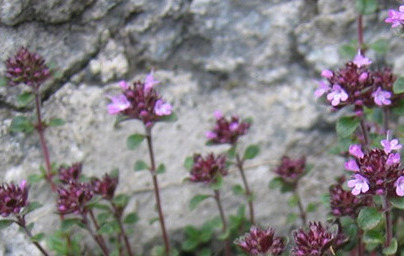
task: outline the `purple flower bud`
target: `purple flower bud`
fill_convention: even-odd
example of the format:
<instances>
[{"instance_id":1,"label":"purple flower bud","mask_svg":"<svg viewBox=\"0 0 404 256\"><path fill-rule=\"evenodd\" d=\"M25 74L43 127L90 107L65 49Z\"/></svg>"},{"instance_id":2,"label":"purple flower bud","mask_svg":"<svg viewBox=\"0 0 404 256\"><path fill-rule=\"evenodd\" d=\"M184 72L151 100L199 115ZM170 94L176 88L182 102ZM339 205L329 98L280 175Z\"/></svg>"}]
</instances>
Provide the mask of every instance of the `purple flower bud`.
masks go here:
<instances>
[{"instance_id":1,"label":"purple flower bud","mask_svg":"<svg viewBox=\"0 0 404 256\"><path fill-rule=\"evenodd\" d=\"M100 195L104 198L108 200L111 200L114 196L115 191L118 184L118 177L112 177L107 174L105 174L102 180L101 180L97 178L92 178L91 183L94 193Z\"/></svg>"},{"instance_id":2,"label":"purple flower bud","mask_svg":"<svg viewBox=\"0 0 404 256\"><path fill-rule=\"evenodd\" d=\"M404 196L404 176L400 176L395 182L394 185L396 188L396 194L401 197Z\"/></svg>"},{"instance_id":3,"label":"purple flower bud","mask_svg":"<svg viewBox=\"0 0 404 256\"><path fill-rule=\"evenodd\" d=\"M214 115L215 115L216 119L216 123L213 129L205 134L211 137L207 137L210 143L217 144L235 144L240 136L246 134L250 127L250 123L240 121L239 116L232 116L230 120L225 118L220 111L216 111Z\"/></svg>"},{"instance_id":4,"label":"purple flower bud","mask_svg":"<svg viewBox=\"0 0 404 256\"><path fill-rule=\"evenodd\" d=\"M349 149L349 153L353 156L354 156L358 158L363 158L364 156L364 154L362 150L360 145L354 144L352 145L350 145Z\"/></svg>"},{"instance_id":5,"label":"purple flower bud","mask_svg":"<svg viewBox=\"0 0 404 256\"><path fill-rule=\"evenodd\" d=\"M321 76L328 79L333 77L333 75L334 75L332 71L325 69L327 70L323 70L321 73Z\"/></svg>"},{"instance_id":6,"label":"purple flower bud","mask_svg":"<svg viewBox=\"0 0 404 256\"><path fill-rule=\"evenodd\" d=\"M287 156L283 156L280 165L275 169L275 173L279 175L284 181L288 183L293 184L297 183L300 178L304 175L306 160L306 158L304 157L294 160L291 159Z\"/></svg>"},{"instance_id":7,"label":"purple flower bud","mask_svg":"<svg viewBox=\"0 0 404 256\"><path fill-rule=\"evenodd\" d=\"M367 81L367 80L369 76L368 72L363 72L359 77L358 81L362 83L366 81Z\"/></svg>"},{"instance_id":8,"label":"purple flower bud","mask_svg":"<svg viewBox=\"0 0 404 256\"><path fill-rule=\"evenodd\" d=\"M226 155L218 155L217 157L212 153L211 153L204 157L199 154L195 154L193 158L194 163L190 173L190 181L195 182L214 183L219 176L224 176L228 174L228 170L226 164Z\"/></svg>"},{"instance_id":9,"label":"purple flower bud","mask_svg":"<svg viewBox=\"0 0 404 256\"><path fill-rule=\"evenodd\" d=\"M20 213L21 209L25 207L29 204L28 199L28 188L27 183L24 179L19 186L12 183L8 184L4 184L0 185L0 215L7 218L11 214L15 215Z\"/></svg>"},{"instance_id":10,"label":"purple flower bud","mask_svg":"<svg viewBox=\"0 0 404 256\"><path fill-rule=\"evenodd\" d=\"M271 228L266 229L262 229L256 226L251 226L249 233L243 234L245 235L237 239L234 243L240 247L244 251L250 255L256 256L265 255L281 255L285 249L285 242L283 238L274 236L274 230Z\"/></svg>"},{"instance_id":11,"label":"purple flower bud","mask_svg":"<svg viewBox=\"0 0 404 256\"><path fill-rule=\"evenodd\" d=\"M70 166L66 167L63 166L59 168L59 178L62 183L67 184L71 183L78 182L81 174L82 168L82 163L75 163Z\"/></svg>"}]
</instances>

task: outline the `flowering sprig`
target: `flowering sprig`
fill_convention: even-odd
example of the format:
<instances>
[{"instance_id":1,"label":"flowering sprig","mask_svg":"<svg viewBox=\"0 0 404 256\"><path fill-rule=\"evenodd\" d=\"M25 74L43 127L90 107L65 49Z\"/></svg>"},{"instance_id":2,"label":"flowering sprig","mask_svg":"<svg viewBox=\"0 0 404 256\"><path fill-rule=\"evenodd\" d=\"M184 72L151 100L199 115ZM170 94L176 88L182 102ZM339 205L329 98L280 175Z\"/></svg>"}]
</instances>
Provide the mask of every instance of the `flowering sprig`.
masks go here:
<instances>
[{"instance_id":1,"label":"flowering sprig","mask_svg":"<svg viewBox=\"0 0 404 256\"><path fill-rule=\"evenodd\" d=\"M271 228L263 229L256 226L252 226L249 232L240 237L241 238L236 239L234 243L238 246L245 252L252 256L271 255L275 256L280 255L285 251L286 244L284 238L275 236L275 231Z\"/></svg>"},{"instance_id":2,"label":"flowering sprig","mask_svg":"<svg viewBox=\"0 0 404 256\"><path fill-rule=\"evenodd\" d=\"M387 23L391 23L392 28L398 27L400 26L404 26L404 5L400 5L397 12L397 10L390 9L388 13L388 18L385 19L386 24Z\"/></svg>"}]
</instances>

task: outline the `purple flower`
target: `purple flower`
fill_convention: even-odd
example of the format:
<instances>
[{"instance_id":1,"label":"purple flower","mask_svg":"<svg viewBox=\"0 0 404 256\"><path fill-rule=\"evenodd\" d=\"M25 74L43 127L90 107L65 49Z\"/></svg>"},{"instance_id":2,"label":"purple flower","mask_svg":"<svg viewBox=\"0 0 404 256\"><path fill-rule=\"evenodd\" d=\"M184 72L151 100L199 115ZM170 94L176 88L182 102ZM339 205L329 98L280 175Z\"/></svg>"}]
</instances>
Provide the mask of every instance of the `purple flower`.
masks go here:
<instances>
[{"instance_id":1,"label":"purple flower","mask_svg":"<svg viewBox=\"0 0 404 256\"><path fill-rule=\"evenodd\" d=\"M399 164L401 159L400 158L400 154L398 153L392 153L390 154L389 154L387 159L386 161L386 165L388 166L392 166L396 164Z\"/></svg>"},{"instance_id":2,"label":"purple flower","mask_svg":"<svg viewBox=\"0 0 404 256\"><path fill-rule=\"evenodd\" d=\"M353 156L354 156L358 158L363 158L364 156L364 154L362 150L360 145L354 144L352 145L350 145L349 149L349 153Z\"/></svg>"},{"instance_id":3,"label":"purple flower","mask_svg":"<svg viewBox=\"0 0 404 256\"><path fill-rule=\"evenodd\" d=\"M91 181L92 188L94 193L102 196L104 199L111 200L114 196L115 191L118 184L118 177L112 177L107 174L105 174L101 180L97 178L92 178Z\"/></svg>"},{"instance_id":4,"label":"purple flower","mask_svg":"<svg viewBox=\"0 0 404 256\"><path fill-rule=\"evenodd\" d=\"M23 47L21 47L15 56L11 57L6 60L6 77L8 78L10 86L14 86L20 83L23 83L36 89L38 89L41 84L50 77L50 73L49 69L45 63L45 60L39 55Z\"/></svg>"},{"instance_id":5,"label":"purple flower","mask_svg":"<svg viewBox=\"0 0 404 256\"><path fill-rule=\"evenodd\" d=\"M220 155L216 156L212 153L211 153L204 157L199 154L195 154L193 158L194 163L190 173L190 180L193 182L214 183L217 180L218 176L224 176L228 174L228 170L226 164L226 159L227 159L225 155Z\"/></svg>"},{"instance_id":6,"label":"purple flower","mask_svg":"<svg viewBox=\"0 0 404 256\"><path fill-rule=\"evenodd\" d=\"M382 145L386 154L388 154L392 151L401 149L402 146L397 139L394 139L390 140L386 139L381 141L381 145Z\"/></svg>"},{"instance_id":7,"label":"purple flower","mask_svg":"<svg viewBox=\"0 0 404 256\"><path fill-rule=\"evenodd\" d=\"M314 94L316 99L318 99L319 98L330 90L330 88L324 81L320 81L319 83L319 87L315 90Z\"/></svg>"},{"instance_id":8,"label":"purple flower","mask_svg":"<svg viewBox=\"0 0 404 256\"><path fill-rule=\"evenodd\" d=\"M156 101L154 111L157 116L166 116L171 114L172 112L172 106L168 103L166 103L162 100L160 99Z\"/></svg>"},{"instance_id":9,"label":"purple flower","mask_svg":"<svg viewBox=\"0 0 404 256\"><path fill-rule=\"evenodd\" d=\"M362 191L362 193L366 193L369 189L369 180L359 174L355 174L354 177L356 177L352 180L349 180L347 184L348 186L348 187L352 188L352 194L355 195L359 195Z\"/></svg>"},{"instance_id":10,"label":"purple flower","mask_svg":"<svg viewBox=\"0 0 404 256\"><path fill-rule=\"evenodd\" d=\"M404 176L400 176L395 182L394 185L396 188L396 194L401 197L404 196Z\"/></svg>"},{"instance_id":11,"label":"purple flower","mask_svg":"<svg viewBox=\"0 0 404 256\"><path fill-rule=\"evenodd\" d=\"M128 90L129 88L129 84L125 81L123 80L119 82L119 85L122 90Z\"/></svg>"},{"instance_id":12,"label":"purple flower","mask_svg":"<svg viewBox=\"0 0 404 256\"><path fill-rule=\"evenodd\" d=\"M404 5L402 5L399 7L399 11L394 10L390 9L388 13L388 15L389 17L385 19L386 24L387 23L391 23L392 24L392 28L397 27L404 24Z\"/></svg>"},{"instance_id":13,"label":"purple flower","mask_svg":"<svg viewBox=\"0 0 404 256\"><path fill-rule=\"evenodd\" d=\"M353 61L353 62L357 67L362 68L360 67L365 67L371 64L373 62L368 58L367 58L362 55L360 50L359 50Z\"/></svg>"},{"instance_id":14,"label":"purple flower","mask_svg":"<svg viewBox=\"0 0 404 256\"><path fill-rule=\"evenodd\" d=\"M238 116L233 115L230 119L226 119L220 111L215 111L214 115L216 119L216 123L213 129L205 134L207 138L209 143L218 144L235 144L240 136L246 134L250 127L250 123L241 121Z\"/></svg>"},{"instance_id":15,"label":"purple flower","mask_svg":"<svg viewBox=\"0 0 404 256\"><path fill-rule=\"evenodd\" d=\"M251 226L250 231L243 236L237 239L234 243L238 246L244 251L250 255L257 256L270 254L271 255L281 255L285 248L285 243L283 238L274 236L274 232L273 228L263 229L256 226Z\"/></svg>"},{"instance_id":16,"label":"purple flower","mask_svg":"<svg viewBox=\"0 0 404 256\"><path fill-rule=\"evenodd\" d=\"M59 187L57 191L58 193L57 208L59 213L63 215L72 213L77 214L85 214L87 211L86 207L86 203L90 201L93 197L93 193L91 185L87 183L72 183L65 186Z\"/></svg>"},{"instance_id":17,"label":"purple flower","mask_svg":"<svg viewBox=\"0 0 404 256\"><path fill-rule=\"evenodd\" d=\"M348 161L345 164L345 169L350 170L348 171L358 172L360 170L358 165L356 161L352 159Z\"/></svg>"},{"instance_id":18,"label":"purple flower","mask_svg":"<svg viewBox=\"0 0 404 256\"><path fill-rule=\"evenodd\" d=\"M275 173L279 175L283 180L285 182L291 184L296 184L300 178L304 175L306 163L306 158L304 157L297 159L293 160L291 159L287 156L283 156L280 165L275 169Z\"/></svg>"},{"instance_id":19,"label":"purple flower","mask_svg":"<svg viewBox=\"0 0 404 256\"><path fill-rule=\"evenodd\" d=\"M341 101L347 101L348 97L348 94L344 91L346 90L342 89L340 85L336 84L334 84L332 88L330 93L328 93L327 98L328 101L330 101L332 106L336 106L340 104Z\"/></svg>"},{"instance_id":20,"label":"purple flower","mask_svg":"<svg viewBox=\"0 0 404 256\"><path fill-rule=\"evenodd\" d=\"M375 104L379 105L377 106L389 105L391 104L391 100L390 99L392 95L392 93L388 91L384 91L380 88L382 87L378 87L378 89L372 93L372 96L374 99Z\"/></svg>"},{"instance_id":21,"label":"purple flower","mask_svg":"<svg viewBox=\"0 0 404 256\"><path fill-rule=\"evenodd\" d=\"M82 163L75 163L70 166L65 167L65 166L60 167L59 170L59 178L62 183L67 184L71 183L78 182L81 174L82 168Z\"/></svg>"},{"instance_id":22,"label":"purple flower","mask_svg":"<svg viewBox=\"0 0 404 256\"><path fill-rule=\"evenodd\" d=\"M144 89L145 91L149 91L152 88L157 84L160 83L160 82L154 79L153 74L153 70L146 76L145 80L144 85L145 83Z\"/></svg>"},{"instance_id":23,"label":"purple flower","mask_svg":"<svg viewBox=\"0 0 404 256\"><path fill-rule=\"evenodd\" d=\"M10 214L17 215L20 213L21 209L25 207L29 204L28 200L28 188L27 183L24 179L19 186L12 183L8 184L4 184L0 185L0 215L3 217L8 217Z\"/></svg>"},{"instance_id":24,"label":"purple flower","mask_svg":"<svg viewBox=\"0 0 404 256\"><path fill-rule=\"evenodd\" d=\"M321 72L321 76L328 79L332 77L333 77L334 74L333 73L331 70L326 70L328 69L324 70Z\"/></svg>"},{"instance_id":25,"label":"purple flower","mask_svg":"<svg viewBox=\"0 0 404 256\"><path fill-rule=\"evenodd\" d=\"M366 82L369 76L369 73L367 72L363 72L359 77L358 81L362 83Z\"/></svg>"},{"instance_id":26,"label":"purple flower","mask_svg":"<svg viewBox=\"0 0 404 256\"><path fill-rule=\"evenodd\" d=\"M119 114L129 108L131 105L127 98L126 99L125 95L119 95L119 96L112 97L114 96L109 96L109 97L112 102L107 106L108 112L109 114L114 115Z\"/></svg>"}]
</instances>

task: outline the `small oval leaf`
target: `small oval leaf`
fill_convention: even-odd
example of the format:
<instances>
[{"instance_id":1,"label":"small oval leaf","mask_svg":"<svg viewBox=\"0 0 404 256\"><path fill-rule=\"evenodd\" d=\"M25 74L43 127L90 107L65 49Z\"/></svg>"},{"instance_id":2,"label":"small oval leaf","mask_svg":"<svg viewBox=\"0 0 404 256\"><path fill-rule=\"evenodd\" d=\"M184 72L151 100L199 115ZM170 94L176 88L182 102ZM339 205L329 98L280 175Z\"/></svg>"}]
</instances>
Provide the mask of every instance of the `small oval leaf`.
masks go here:
<instances>
[{"instance_id":1,"label":"small oval leaf","mask_svg":"<svg viewBox=\"0 0 404 256\"><path fill-rule=\"evenodd\" d=\"M129 150L135 150L143 141L145 137L145 135L139 134L133 134L128 137L127 140L126 144Z\"/></svg>"},{"instance_id":2,"label":"small oval leaf","mask_svg":"<svg viewBox=\"0 0 404 256\"><path fill-rule=\"evenodd\" d=\"M358 224L361 229L366 230L370 230L376 227L380 224L383 219L383 215L378 210L378 209L371 207L366 207L361 210L358 216L357 221Z\"/></svg>"},{"instance_id":3,"label":"small oval leaf","mask_svg":"<svg viewBox=\"0 0 404 256\"><path fill-rule=\"evenodd\" d=\"M199 195L197 195L192 198L190 202L189 207L190 210L194 210L197 206L198 205L203 201L208 198L212 196L211 195L201 194Z\"/></svg>"}]
</instances>

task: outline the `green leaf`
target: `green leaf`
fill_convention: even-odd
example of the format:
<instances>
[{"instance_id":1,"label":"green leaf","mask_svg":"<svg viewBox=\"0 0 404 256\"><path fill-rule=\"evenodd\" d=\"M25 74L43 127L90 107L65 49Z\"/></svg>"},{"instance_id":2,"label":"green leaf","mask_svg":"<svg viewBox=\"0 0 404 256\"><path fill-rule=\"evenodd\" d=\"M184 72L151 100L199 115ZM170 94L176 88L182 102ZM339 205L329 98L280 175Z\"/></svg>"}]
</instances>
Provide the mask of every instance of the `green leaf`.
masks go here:
<instances>
[{"instance_id":1,"label":"green leaf","mask_svg":"<svg viewBox=\"0 0 404 256\"><path fill-rule=\"evenodd\" d=\"M128 203L130 198L129 197L128 195L124 194L120 194L116 196L113 199L113 203L117 206L121 208L125 208Z\"/></svg>"},{"instance_id":2,"label":"green leaf","mask_svg":"<svg viewBox=\"0 0 404 256\"><path fill-rule=\"evenodd\" d=\"M378 230L369 230L365 232L363 236L363 241L367 244L383 244L384 242L384 236L382 232Z\"/></svg>"},{"instance_id":3,"label":"green leaf","mask_svg":"<svg viewBox=\"0 0 404 256\"><path fill-rule=\"evenodd\" d=\"M288 202L287 202L289 206L290 207L294 207L298 205L299 198L297 197L299 196L293 195L288 199Z\"/></svg>"},{"instance_id":4,"label":"green leaf","mask_svg":"<svg viewBox=\"0 0 404 256\"><path fill-rule=\"evenodd\" d=\"M197 206L198 205L203 201L206 199L211 197L211 195L201 194L194 196L190 201L189 208L190 210L194 210Z\"/></svg>"},{"instance_id":5,"label":"green leaf","mask_svg":"<svg viewBox=\"0 0 404 256\"><path fill-rule=\"evenodd\" d=\"M70 218L68 219L64 219L61 223L61 229L62 231L66 231L68 232L72 227L77 226L83 228L85 228L85 225L83 224L81 219L75 218Z\"/></svg>"},{"instance_id":6,"label":"green leaf","mask_svg":"<svg viewBox=\"0 0 404 256\"><path fill-rule=\"evenodd\" d=\"M142 143L145 138L145 135L139 134L133 134L128 137L127 140L126 144L129 150L134 150Z\"/></svg>"},{"instance_id":7,"label":"green leaf","mask_svg":"<svg viewBox=\"0 0 404 256\"><path fill-rule=\"evenodd\" d=\"M383 38L379 38L379 39L369 45L369 47L377 53L383 55L385 55L388 51L389 43L387 39Z\"/></svg>"},{"instance_id":8,"label":"green leaf","mask_svg":"<svg viewBox=\"0 0 404 256\"><path fill-rule=\"evenodd\" d=\"M212 252L211 249L208 248L204 248L200 250L197 254L197 256L210 256L214 254Z\"/></svg>"},{"instance_id":9,"label":"green leaf","mask_svg":"<svg viewBox=\"0 0 404 256\"><path fill-rule=\"evenodd\" d=\"M273 178L269 183L269 185L268 185L270 189L275 189L281 187L283 184L284 183L282 178L278 176L278 177Z\"/></svg>"},{"instance_id":10,"label":"green leaf","mask_svg":"<svg viewBox=\"0 0 404 256\"><path fill-rule=\"evenodd\" d=\"M156 172L158 174L160 174L165 173L166 169L165 165L164 164L160 164L157 169Z\"/></svg>"},{"instance_id":11,"label":"green leaf","mask_svg":"<svg viewBox=\"0 0 404 256\"><path fill-rule=\"evenodd\" d=\"M319 203L309 203L306 208L306 212L315 212L319 206Z\"/></svg>"},{"instance_id":12,"label":"green leaf","mask_svg":"<svg viewBox=\"0 0 404 256\"><path fill-rule=\"evenodd\" d=\"M399 94L404 92L404 77L401 77L397 78L393 85L393 91L395 94Z\"/></svg>"},{"instance_id":13,"label":"green leaf","mask_svg":"<svg viewBox=\"0 0 404 256\"><path fill-rule=\"evenodd\" d=\"M187 171L191 170L191 167L192 169L194 163L193 162L193 158L192 156L188 156L184 161L184 167Z\"/></svg>"},{"instance_id":14,"label":"green leaf","mask_svg":"<svg viewBox=\"0 0 404 256\"><path fill-rule=\"evenodd\" d=\"M251 117L245 117L247 118L243 119L243 122L246 122L250 124L250 126L253 122L253 118Z\"/></svg>"},{"instance_id":15,"label":"green leaf","mask_svg":"<svg viewBox=\"0 0 404 256\"><path fill-rule=\"evenodd\" d=\"M223 233L223 232L216 237L220 240L225 240L229 238L230 236L230 230L228 229L227 228L226 232Z\"/></svg>"},{"instance_id":16,"label":"green leaf","mask_svg":"<svg viewBox=\"0 0 404 256\"><path fill-rule=\"evenodd\" d=\"M158 121L165 122L174 122L178 120L178 118L176 114L177 113L172 112L170 115L166 116L162 116Z\"/></svg>"},{"instance_id":17,"label":"green leaf","mask_svg":"<svg viewBox=\"0 0 404 256\"><path fill-rule=\"evenodd\" d=\"M399 100L397 104L395 104L395 105L392 109L392 113L393 113L397 115L404 115L404 100Z\"/></svg>"},{"instance_id":18,"label":"green leaf","mask_svg":"<svg viewBox=\"0 0 404 256\"><path fill-rule=\"evenodd\" d=\"M38 202L34 201L32 202L30 202L27 208L26 206L26 209L23 210L24 214L27 214L37 209L42 207L43 205Z\"/></svg>"},{"instance_id":19,"label":"green leaf","mask_svg":"<svg viewBox=\"0 0 404 256\"><path fill-rule=\"evenodd\" d=\"M348 237L348 245L347 243L344 247L347 249L352 249L356 246L357 240L357 236L359 228L358 227L354 219L350 217L342 217L341 219L340 217L340 222L345 235Z\"/></svg>"},{"instance_id":20,"label":"green leaf","mask_svg":"<svg viewBox=\"0 0 404 256\"><path fill-rule=\"evenodd\" d=\"M244 153L244 157L242 158L247 159L252 159L256 157L259 153L260 150L258 146L256 145L252 145L248 146Z\"/></svg>"},{"instance_id":21,"label":"green leaf","mask_svg":"<svg viewBox=\"0 0 404 256\"><path fill-rule=\"evenodd\" d=\"M357 49L355 45L351 44L344 44L346 45L342 45L339 49L339 55L343 58L349 59L353 59L354 57L357 53Z\"/></svg>"},{"instance_id":22,"label":"green leaf","mask_svg":"<svg viewBox=\"0 0 404 256\"><path fill-rule=\"evenodd\" d=\"M29 184L34 184L39 182L44 179L44 175L40 174L32 174L28 176L27 180Z\"/></svg>"},{"instance_id":23,"label":"green leaf","mask_svg":"<svg viewBox=\"0 0 404 256\"><path fill-rule=\"evenodd\" d=\"M10 131L12 132L16 132L31 133L35 128L33 124L24 116L17 116L13 118L13 119L10 126Z\"/></svg>"},{"instance_id":24,"label":"green leaf","mask_svg":"<svg viewBox=\"0 0 404 256\"><path fill-rule=\"evenodd\" d=\"M236 148L237 147L233 146L227 151L227 156L229 159L233 159L236 155Z\"/></svg>"},{"instance_id":25,"label":"green leaf","mask_svg":"<svg viewBox=\"0 0 404 256\"><path fill-rule=\"evenodd\" d=\"M287 215L287 223L295 223L298 217L299 216L295 213L290 213L288 214Z\"/></svg>"},{"instance_id":26,"label":"green leaf","mask_svg":"<svg viewBox=\"0 0 404 256\"><path fill-rule=\"evenodd\" d=\"M336 131L339 136L343 137L347 137L353 134L359 124L359 120L355 117L341 117L338 121L336 125Z\"/></svg>"},{"instance_id":27,"label":"green leaf","mask_svg":"<svg viewBox=\"0 0 404 256\"><path fill-rule=\"evenodd\" d=\"M0 87L5 87L7 84L7 79L4 77L0 77Z\"/></svg>"},{"instance_id":28,"label":"green leaf","mask_svg":"<svg viewBox=\"0 0 404 256\"><path fill-rule=\"evenodd\" d=\"M367 207L362 209L359 213L357 220L357 222L360 228L364 230L370 230L376 227L380 224L383 219L383 215L378 211L378 209L370 207Z\"/></svg>"},{"instance_id":29,"label":"green leaf","mask_svg":"<svg viewBox=\"0 0 404 256\"><path fill-rule=\"evenodd\" d=\"M371 14L375 12L376 11L378 7L378 3L377 0L356 0L355 3L355 7L358 12L363 15Z\"/></svg>"},{"instance_id":30,"label":"green leaf","mask_svg":"<svg viewBox=\"0 0 404 256\"><path fill-rule=\"evenodd\" d=\"M0 230L7 228L12 224L15 222L13 220L5 219L1 219L0 222Z\"/></svg>"},{"instance_id":31,"label":"green leaf","mask_svg":"<svg viewBox=\"0 0 404 256\"><path fill-rule=\"evenodd\" d=\"M43 233L39 233L31 237L31 241L34 242L39 242L45 238L45 234Z\"/></svg>"},{"instance_id":32,"label":"green leaf","mask_svg":"<svg viewBox=\"0 0 404 256\"><path fill-rule=\"evenodd\" d=\"M233 193L236 195L241 195L245 194L245 190L243 188L240 184L237 184L233 186L232 189Z\"/></svg>"},{"instance_id":33,"label":"green leaf","mask_svg":"<svg viewBox=\"0 0 404 256\"><path fill-rule=\"evenodd\" d=\"M139 219L138 215L136 214L138 213L132 212L134 213L130 213L125 217L123 222L126 224L132 224L136 223Z\"/></svg>"},{"instance_id":34,"label":"green leaf","mask_svg":"<svg viewBox=\"0 0 404 256\"><path fill-rule=\"evenodd\" d=\"M35 95L31 92L25 92L19 95L18 96L16 100L17 100L17 104L22 107L24 107L28 105L28 104L32 102L35 97Z\"/></svg>"},{"instance_id":35,"label":"green leaf","mask_svg":"<svg viewBox=\"0 0 404 256\"><path fill-rule=\"evenodd\" d=\"M109 219L112 217L112 213L110 212L102 212L98 214L97 217L97 221L100 223L104 223Z\"/></svg>"},{"instance_id":36,"label":"green leaf","mask_svg":"<svg viewBox=\"0 0 404 256\"><path fill-rule=\"evenodd\" d=\"M182 244L181 247L183 251L187 252L191 252L193 251L197 248L199 244L197 240L186 239Z\"/></svg>"},{"instance_id":37,"label":"green leaf","mask_svg":"<svg viewBox=\"0 0 404 256\"><path fill-rule=\"evenodd\" d=\"M97 232L99 234L103 234L112 235L118 233L120 231L119 224L117 222L113 221L112 222L108 222L103 224Z\"/></svg>"},{"instance_id":38,"label":"green leaf","mask_svg":"<svg viewBox=\"0 0 404 256\"><path fill-rule=\"evenodd\" d=\"M387 247L383 249L383 254L386 255L395 255L397 251L398 245L397 241L394 237L391 241L390 245Z\"/></svg>"},{"instance_id":39,"label":"green leaf","mask_svg":"<svg viewBox=\"0 0 404 256\"><path fill-rule=\"evenodd\" d=\"M134 169L135 171L139 171L148 170L149 168L149 167L146 162L142 160L139 160L135 162Z\"/></svg>"},{"instance_id":40,"label":"green leaf","mask_svg":"<svg viewBox=\"0 0 404 256\"><path fill-rule=\"evenodd\" d=\"M210 188L214 190L220 190L221 186L222 188L223 182L223 178L219 173L215 178L213 183L210 184Z\"/></svg>"},{"instance_id":41,"label":"green leaf","mask_svg":"<svg viewBox=\"0 0 404 256\"><path fill-rule=\"evenodd\" d=\"M49 120L48 125L51 127L62 126L66 123L65 122L63 119L59 118L53 118Z\"/></svg>"},{"instance_id":42,"label":"green leaf","mask_svg":"<svg viewBox=\"0 0 404 256\"><path fill-rule=\"evenodd\" d=\"M391 204L395 207L399 209L402 209L403 211L404 207L404 197L394 197L396 198L391 198L390 201Z\"/></svg>"}]
</instances>

